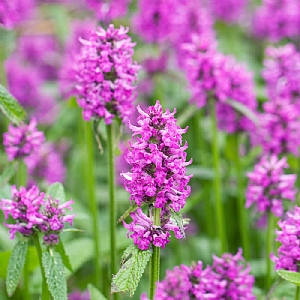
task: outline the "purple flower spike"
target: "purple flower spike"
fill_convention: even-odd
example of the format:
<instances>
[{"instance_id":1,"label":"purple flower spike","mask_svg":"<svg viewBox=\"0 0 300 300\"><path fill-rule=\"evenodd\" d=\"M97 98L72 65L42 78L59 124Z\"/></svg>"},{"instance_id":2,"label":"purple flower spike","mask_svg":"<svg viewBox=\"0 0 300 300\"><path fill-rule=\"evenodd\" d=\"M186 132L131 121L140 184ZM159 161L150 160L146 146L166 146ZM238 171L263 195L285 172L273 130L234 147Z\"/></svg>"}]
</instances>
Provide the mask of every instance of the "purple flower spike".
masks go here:
<instances>
[{"instance_id":1,"label":"purple flower spike","mask_svg":"<svg viewBox=\"0 0 300 300\"><path fill-rule=\"evenodd\" d=\"M296 175L292 174L284 174L284 169L288 167L286 156L279 160L276 155L262 157L261 161L256 165L254 171L247 174L249 181L248 187L246 193L246 207L248 208L253 204L255 204L258 211L264 214L270 211L277 217L281 217L283 214L283 208L282 201L285 199L294 201L297 191L294 187L296 179Z\"/></svg>"},{"instance_id":2,"label":"purple flower spike","mask_svg":"<svg viewBox=\"0 0 300 300\"><path fill-rule=\"evenodd\" d=\"M20 232L24 236L29 236L33 234L36 227L43 223L43 216L40 210L44 202L44 193L40 193L40 192L37 186L33 186L32 188L27 191L23 186L18 191L15 186L12 186L12 200L4 199L0 199L0 207L4 214L6 220L10 215L17 222L14 224L7 224L5 221L4 225L8 228L10 228L10 238L14 240L15 233Z\"/></svg>"},{"instance_id":3,"label":"purple flower spike","mask_svg":"<svg viewBox=\"0 0 300 300\"><path fill-rule=\"evenodd\" d=\"M79 95L78 103L83 109L83 118L88 121L92 118L104 118L106 124L110 124L114 117L120 117L124 123L133 111L133 102L137 95L134 90L133 83L137 80L138 65L132 61L133 49L134 45L127 34L128 28L121 27L115 30L114 25L110 25L106 31L100 26L97 31L92 31L88 40L81 39L82 47L80 55L78 55L75 68L77 85L76 86L78 97Z\"/></svg>"},{"instance_id":4,"label":"purple flower spike","mask_svg":"<svg viewBox=\"0 0 300 300\"><path fill-rule=\"evenodd\" d=\"M8 156L8 160L12 160L25 157L37 151L45 140L44 133L37 130L36 126L37 124L36 120L32 119L29 124L22 124L17 127L11 124L9 125L8 132L4 133L3 138L3 142L6 152Z\"/></svg>"},{"instance_id":5,"label":"purple flower spike","mask_svg":"<svg viewBox=\"0 0 300 300\"><path fill-rule=\"evenodd\" d=\"M121 174L125 179L125 189L131 194L130 198L131 202L141 206L143 203L152 204L157 208L163 208L168 204L173 210L177 212L184 207L186 199L190 193L190 187L187 185L191 177L186 175L186 167L193 161L186 162L186 156L187 142L182 147L182 135L187 129L182 129L176 124L176 120L174 116L176 109L172 114L168 109L163 113L161 104L157 101L155 106L151 106L146 113L138 107L140 115L137 120L139 127L128 124L133 132L129 150L126 154L127 161L132 167L130 172Z\"/></svg>"},{"instance_id":6,"label":"purple flower spike","mask_svg":"<svg viewBox=\"0 0 300 300\"><path fill-rule=\"evenodd\" d=\"M281 245L278 250L278 257L271 253L271 260L276 263L275 269L283 269L298 272L300 271L299 267L300 257L300 238L299 240L300 232L300 208L297 206L295 206L293 211L287 213L285 220L281 220L277 223L281 229L276 231L277 235L276 241L280 241Z\"/></svg>"}]
</instances>

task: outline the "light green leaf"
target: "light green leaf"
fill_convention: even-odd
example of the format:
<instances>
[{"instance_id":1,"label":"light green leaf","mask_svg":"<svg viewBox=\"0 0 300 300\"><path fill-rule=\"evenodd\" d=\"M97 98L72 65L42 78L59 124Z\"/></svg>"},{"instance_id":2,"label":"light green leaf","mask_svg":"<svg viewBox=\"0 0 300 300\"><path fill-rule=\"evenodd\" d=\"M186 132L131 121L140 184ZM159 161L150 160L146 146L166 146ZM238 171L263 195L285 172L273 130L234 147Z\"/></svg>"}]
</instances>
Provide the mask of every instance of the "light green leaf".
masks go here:
<instances>
[{"instance_id":1,"label":"light green leaf","mask_svg":"<svg viewBox=\"0 0 300 300\"><path fill-rule=\"evenodd\" d=\"M91 284L88 284L88 288L90 295L90 300L107 300L106 296L105 298L104 296L98 289Z\"/></svg>"},{"instance_id":2,"label":"light green leaf","mask_svg":"<svg viewBox=\"0 0 300 300\"><path fill-rule=\"evenodd\" d=\"M72 265L71 265L69 257L65 250L62 240L60 239L59 243L56 245L55 250L61 255L63 262L64 265L72 272L73 272Z\"/></svg>"},{"instance_id":3,"label":"light green leaf","mask_svg":"<svg viewBox=\"0 0 300 300\"><path fill-rule=\"evenodd\" d=\"M171 215L171 221L174 225L178 226L178 227L180 231L183 236L184 239L185 237L184 225L186 225L189 223L185 221L188 219L183 219L181 214L180 212L176 212L172 209L170 209Z\"/></svg>"},{"instance_id":4,"label":"light green leaf","mask_svg":"<svg viewBox=\"0 0 300 300\"><path fill-rule=\"evenodd\" d=\"M125 255L123 255L123 262L130 255L132 256L124 263L119 271L116 275L113 275L111 290L111 293L122 292L129 291L131 297L133 295L143 274L149 260L152 254L151 250L144 251L139 249L135 246L130 245L125 251Z\"/></svg>"},{"instance_id":5,"label":"light green leaf","mask_svg":"<svg viewBox=\"0 0 300 300\"><path fill-rule=\"evenodd\" d=\"M277 270L277 274L281 277L287 281L297 285L300 286L300 273L291 271L283 270Z\"/></svg>"},{"instance_id":6,"label":"light green leaf","mask_svg":"<svg viewBox=\"0 0 300 300\"><path fill-rule=\"evenodd\" d=\"M9 260L7 277L6 278L6 286L7 294L11 297L15 291L18 285L23 269L26 259L28 245L27 241L19 241L15 246L12 251L12 253Z\"/></svg>"},{"instance_id":7,"label":"light green leaf","mask_svg":"<svg viewBox=\"0 0 300 300\"><path fill-rule=\"evenodd\" d=\"M48 189L46 195L46 197L50 196L54 199L60 200L61 203L64 203L66 200L66 198L63 185L61 183L57 182L55 183L53 183Z\"/></svg>"},{"instance_id":8,"label":"light green leaf","mask_svg":"<svg viewBox=\"0 0 300 300\"><path fill-rule=\"evenodd\" d=\"M130 215L130 213L135 211L138 207L138 205L136 204L134 204L130 206L118 220L118 223L123 221L123 219L124 221L126 217Z\"/></svg>"},{"instance_id":9,"label":"light green leaf","mask_svg":"<svg viewBox=\"0 0 300 300\"><path fill-rule=\"evenodd\" d=\"M15 173L16 173L17 169L17 163L15 162L11 162L6 166L2 172L1 176L0 177L0 188L1 188L6 185Z\"/></svg>"},{"instance_id":10,"label":"light green leaf","mask_svg":"<svg viewBox=\"0 0 300 300\"><path fill-rule=\"evenodd\" d=\"M26 114L24 110L20 105L16 99L6 90L4 86L0 84L0 107L1 111L5 114L10 121L16 124L20 124L23 119L25 118Z\"/></svg>"},{"instance_id":11,"label":"light green leaf","mask_svg":"<svg viewBox=\"0 0 300 300\"><path fill-rule=\"evenodd\" d=\"M44 252L42 256L42 262L49 290L54 300L67 300L67 286L65 273L64 269L64 265L61 257L59 253L54 252L51 254L48 252Z\"/></svg>"}]
</instances>

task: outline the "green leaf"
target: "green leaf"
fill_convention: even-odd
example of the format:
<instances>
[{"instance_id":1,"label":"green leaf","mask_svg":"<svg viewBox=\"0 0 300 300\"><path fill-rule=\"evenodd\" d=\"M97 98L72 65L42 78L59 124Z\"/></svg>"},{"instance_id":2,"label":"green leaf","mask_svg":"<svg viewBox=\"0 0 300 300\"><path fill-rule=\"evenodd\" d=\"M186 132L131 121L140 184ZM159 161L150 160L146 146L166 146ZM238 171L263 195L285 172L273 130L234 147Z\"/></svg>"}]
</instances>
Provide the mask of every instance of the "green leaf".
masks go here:
<instances>
[{"instance_id":1,"label":"green leaf","mask_svg":"<svg viewBox=\"0 0 300 300\"><path fill-rule=\"evenodd\" d=\"M66 201L66 198L63 185L61 183L57 182L55 183L53 183L48 189L46 195L46 197L50 196L55 199L60 200L61 204L62 203Z\"/></svg>"},{"instance_id":2,"label":"green leaf","mask_svg":"<svg viewBox=\"0 0 300 300\"><path fill-rule=\"evenodd\" d=\"M49 252L44 252L42 256L42 262L49 290L54 300L67 300L67 286L65 273L64 269L64 265L61 257L59 253L54 252L50 254Z\"/></svg>"},{"instance_id":3,"label":"green leaf","mask_svg":"<svg viewBox=\"0 0 300 300\"><path fill-rule=\"evenodd\" d=\"M28 245L27 241L19 241L15 246L12 251L12 253L9 260L7 277L6 278L6 286L7 294L11 297L15 291L18 285L22 273L26 258L27 253Z\"/></svg>"},{"instance_id":4,"label":"green leaf","mask_svg":"<svg viewBox=\"0 0 300 300\"><path fill-rule=\"evenodd\" d=\"M71 265L69 257L65 250L62 240L60 238L60 241L57 246L56 244L55 250L61 255L64 265L72 272L73 272L72 265Z\"/></svg>"},{"instance_id":5,"label":"green leaf","mask_svg":"<svg viewBox=\"0 0 300 300\"><path fill-rule=\"evenodd\" d=\"M171 218L170 220L174 225L178 226L180 231L183 236L184 239L185 237L184 225L186 225L188 224L187 219L183 219L181 214L180 212L176 212L172 209L170 209L171 214Z\"/></svg>"},{"instance_id":6,"label":"green leaf","mask_svg":"<svg viewBox=\"0 0 300 300\"><path fill-rule=\"evenodd\" d=\"M123 261L128 258L129 254L131 257L124 263L119 271L116 275L113 275L111 290L111 293L122 292L129 291L131 297L133 295L143 274L149 260L152 254L151 250L144 251L139 249L135 246L129 245L124 254L122 259Z\"/></svg>"},{"instance_id":7,"label":"green leaf","mask_svg":"<svg viewBox=\"0 0 300 300\"><path fill-rule=\"evenodd\" d=\"M10 121L16 124L20 124L23 119L25 118L26 114L24 110L20 105L16 99L6 90L4 86L0 84L0 107L1 111L5 114Z\"/></svg>"},{"instance_id":8,"label":"green leaf","mask_svg":"<svg viewBox=\"0 0 300 300\"><path fill-rule=\"evenodd\" d=\"M138 207L138 205L136 204L134 204L130 206L125 212L118 220L118 223L124 221L122 220L126 219L126 217L130 215L130 213L135 211Z\"/></svg>"},{"instance_id":9,"label":"green leaf","mask_svg":"<svg viewBox=\"0 0 300 300\"><path fill-rule=\"evenodd\" d=\"M233 100L227 99L226 103L233 107L234 109L247 117L256 125L258 125L259 121L258 118L253 111L248 108L248 107L241 103Z\"/></svg>"},{"instance_id":10,"label":"green leaf","mask_svg":"<svg viewBox=\"0 0 300 300\"><path fill-rule=\"evenodd\" d=\"M90 294L90 300L107 300L106 296L105 298L104 296L98 289L91 284L88 284L88 290Z\"/></svg>"},{"instance_id":11,"label":"green leaf","mask_svg":"<svg viewBox=\"0 0 300 300\"><path fill-rule=\"evenodd\" d=\"M283 270L277 270L277 274L281 277L287 281L297 285L300 286L300 273L291 271Z\"/></svg>"},{"instance_id":12,"label":"green leaf","mask_svg":"<svg viewBox=\"0 0 300 300\"><path fill-rule=\"evenodd\" d=\"M0 177L0 188L1 188L7 184L12 177L16 173L17 169L17 163L15 162L11 162L6 166L2 172L1 176Z\"/></svg>"}]
</instances>

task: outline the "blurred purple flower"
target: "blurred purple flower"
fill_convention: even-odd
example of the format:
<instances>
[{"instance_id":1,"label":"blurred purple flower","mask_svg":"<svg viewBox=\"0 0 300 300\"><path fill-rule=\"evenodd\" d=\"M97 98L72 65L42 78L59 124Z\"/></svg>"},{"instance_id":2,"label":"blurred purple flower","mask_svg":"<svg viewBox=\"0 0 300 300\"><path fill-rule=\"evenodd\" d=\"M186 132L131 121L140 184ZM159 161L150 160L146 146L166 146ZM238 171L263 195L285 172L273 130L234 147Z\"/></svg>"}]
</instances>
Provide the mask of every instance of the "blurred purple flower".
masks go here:
<instances>
[{"instance_id":1,"label":"blurred purple flower","mask_svg":"<svg viewBox=\"0 0 300 300\"><path fill-rule=\"evenodd\" d=\"M78 290L76 290L68 294L68 300L90 300L90 295L89 291L84 291L82 292Z\"/></svg>"},{"instance_id":2,"label":"blurred purple flower","mask_svg":"<svg viewBox=\"0 0 300 300\"><path fill-rule=\"evenodd\" d=\"M256 37L262 38L266 38L274 42L278 41L283 38L291 38L299 36L300 31L300 4L298 0L263 0L261 6L257 8L254 16L253 23L253 30Z\"/></svg>"},{"instance_id":3,"label":"blurred purple flower","mask_svg":"<svg viewBox=\"0 0 300 300\"><path fill-rule=\"evenodd\" d=\"M106 124L110 124L114 117L120 117L125 123L133 110L133 102L136 97L133 85L137 78L137 73L139 68L137 64L132 62L133 49L134 45L131 41L127 34L128 28L121 27L115 30L114 25L110 25L106 31L100 26L97 31L92 32L88 40L81 39L82 45L81 54L78 56L75 68L77 85L78 103L83 109L83 113L84 119L88 121L92 118L104 118Z\"/></svg>"},{"instance_id":4,"label":"blurred purple flower","mask_svg":"<svg viewBox=\"0 0 300 300\"><path fill-rule=\"evenodd\" d=\"M130 198L131 202L141 206L143 203L152 204L157 208L163 208L168 203L173 210L178 211L184 207L186 199L190 193L190 187L187 185L191 177L186 175L186 166L192 162L186 162L186 155L187 143L181 147L182 141L182 135L187 129L182 129L176 124L176 120L174 116L176 110L172 113L168 110L164 113L158 100L155 106L150 106L146 113L138 107L140 115L137 122L140 127L129 124L130 129L134 132L130 144L130 148L127 154L127 161L132 167L130 172L121 174L125 179L125 189L131 194Z\"/></svg>"},{"instance_id":5,"label":"blurred purple flower","mask_svg":"<svg viewBox=\"0 0 300 300\"><path fill-rule=\"evenodd\" d=\"M35 5L33 0L1 0L0 5L0 25L1 25L7 29L13 29L16 25L20 23L30 16L30 13Z\"/></svg>"},{"instance_id":6,"label":"blurred purple flower","mask_svg":"<svg viewBox=\"0 0 300 300\"><path fill-rule=\"evenodd\" d=\"M300 252L300 242L299 238L300 234L300 209L297 205L293 209L293 211L287 212L285 219L278 221L278 225L281 230L276 230L277 237L276 240L282 244L278 249L278 258L272 253L270 256L272 261L276 263L275 269L283 269L292 271L299 272Z\"/></svg>"},{"instance_id":7,"label":"blurred purple flower","mask_svg":"<svg viewBox=\"0 0 300 300\"><path fill-rule=\"evenodd\" d=\"M294 186L296 179L296 175L292 174L284 174L284 169L288 167L286 156L280 159L275 155L263 156L258 164L255 165L254 171L247 174L249 181L246 193L246 208L248 208L255 203L256 210L264 214L271 211L275 216L280 217L283 215L283 200L295 201L295 197L297 190Z\"/></svg>"},{"instance_id":8,"label":"blurred purple flower","mask_svg":"<svg viewBox=\"0 0 300 300\"><path fill-rule=\"evenodd\" d=\"M47 184L51 184L57 182L62 182L64 181L66 169L61 155L56 148L54 144L49 142L41 145L41 146L37 152L25 158L25 162L28 168L29 180L32 184L36 184L36 180L45 180Z\"/></svg>"},{"instance_id":9,"label":"blurred purple flower","mask_svg":"<svg viewBox=\"0 0 300 300\"><path fill-rule=\"evenodd\" d=\"M8 160L12 160L25 157L30 155L38 151L45 139L43 132L38 131L36 127L37 123L35 119L32 119L28 125L24 123L18 126L13 126L15 125L10 124L8 128L8 132L3 134L3 142L6 152L8 156Z\"/></svg>"}]
</instances>

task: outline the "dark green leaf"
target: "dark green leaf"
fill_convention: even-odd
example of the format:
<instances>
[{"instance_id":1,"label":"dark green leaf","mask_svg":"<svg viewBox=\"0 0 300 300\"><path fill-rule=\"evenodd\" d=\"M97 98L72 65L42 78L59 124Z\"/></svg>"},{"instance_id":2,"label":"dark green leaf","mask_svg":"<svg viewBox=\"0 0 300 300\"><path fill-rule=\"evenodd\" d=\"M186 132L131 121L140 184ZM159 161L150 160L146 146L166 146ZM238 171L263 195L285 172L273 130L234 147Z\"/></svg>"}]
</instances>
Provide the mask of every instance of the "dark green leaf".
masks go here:
<instances>
[{"instance_id":1,"label":"dark green leaf","mask_svg":"<svg viewBox=\"0 0 300 300\"><path fill-rule=\"evenodd\" d=\"M297 285L300 286L300 273L291 271L283 270L277 270L277 274L281 277L287 281Z\"/></svg>"},{"instance_id":2,"label":"dark green leaf","mask_svg":"<svg viewBox=\"0 0 300 300\"><path fill-rule=\"evenodd\" d=\"M26 259L28 245L27 241L19 241L15 246L12 251L12 253L9 260L7 277L6 278L6 289L9 296L12 296L16 289L20 280L23 269Z\"/></svg>"},{"instance_id":3,"label":"dark green leaf","mask_svg":"<svg viewBox=\"0 0 300 300\"><path fill-rule=\"evenodd\" d=\"M118 223L123 221L126 217L130 215L130 213L135 211L138 207L138 205L136 204L134 204L130 206L125 212L118 220Z\"/></svg>"},{"instance_id":4,"label":"dark green leaf","mask_svg":"<svg viewBox=\"0 0 300 300\"><path fill-rule=\"evenodd\" d=\"M45 197L50 196L54 199L60 200L61 204L62 203L66 201L66 198L63 185L61 183L58 182L54 183L48 188L48 189Z\"/></svg>"},{"instance_id":5,"label":"dark green leaf","mask_svg":"<svg viewBox=\"0 0 300 300\"><path fill-rule=\"evenodd\" d=\"M64 269L64 265L61 257L59 253L54 252L51 254L48 252L44 252L42 256L42 261L49 290L54 300L67 300L67 286L65 273Z\"/></svg>"},{"instance_id":6,"label":"dark green leaf","mask_svg":"<svg viewBox=\"0 0 300 300\"><path fill-rule=\"evenodd\" d=\"M98 289L91 284L88 284L88 290L90 294L90 300L107 300L106 296L105 298L104 296Z\"/></svg>"},{"instance_id":7,"label":"dark green leaf","mask_svg":"<svg viewBox=\"0 0 300 300\"><path fill-rule=\"evenodd\" d=\"M60 241L56 247L55 248L57 252L61 255L64 265L72 272L73 272L72 265L71 265L69 257L66 252L62 241L61 242L61 238Z\"/></svg>"},{"instance_id":8,"label":"dark green leaf","mask_svg":"<svg viewBox=\"0 0 300 300\"><path fill-rule=\"evenodd\" d=\"M113 275L111 290L112 293L129 291L131 297L133 295L143 274L149 260L152 254L151 250L142 251L135 246L130 245L125 251L125 258L123 254L123 260L130 255L132 256L124 263L119 271L116 275Z\"/></svg>"},{"instance_id":9,"label":"dark green leaf","mask_svg":"<svg viewBox=\"0 0 300 300\"><path fill-rule=\"evenodd\" d=\"M16 124L20 124L23 119L25 118L26 114L24 110L20 105L16 99L6 90L4 86L0 84L0 107L1 111L5 114L10 121Z\"/></svg>"}]
</instances>

